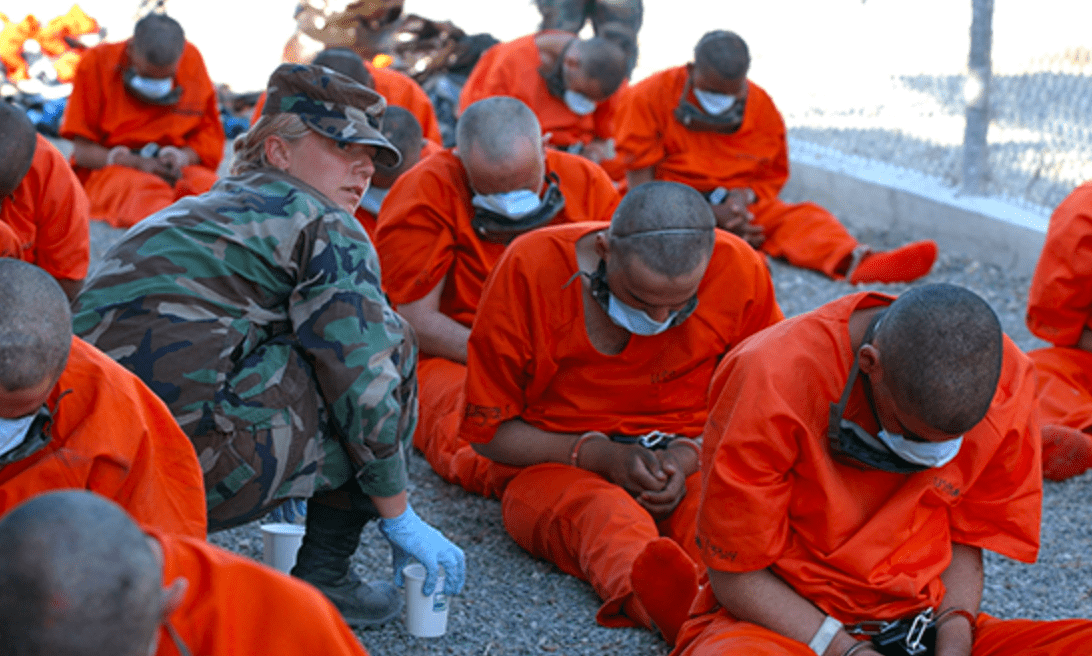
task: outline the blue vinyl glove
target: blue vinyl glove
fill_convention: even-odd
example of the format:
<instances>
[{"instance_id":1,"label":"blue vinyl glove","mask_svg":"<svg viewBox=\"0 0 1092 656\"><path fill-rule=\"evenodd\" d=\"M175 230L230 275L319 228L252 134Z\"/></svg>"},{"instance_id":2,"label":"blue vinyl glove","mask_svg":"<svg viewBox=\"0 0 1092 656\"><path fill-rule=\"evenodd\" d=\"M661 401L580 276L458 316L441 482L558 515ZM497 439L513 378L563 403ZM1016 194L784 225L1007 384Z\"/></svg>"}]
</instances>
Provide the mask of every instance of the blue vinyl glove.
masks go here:
<instances>
[{"instance_id":1,"label":"blue vinyl glove","mask_svg":"<svg viewBox=\"0 0 1092 656\"><path fill-rule=\"evenodd\" d=\"M281 523L302 523L306 517L306 499L300 498L288 498L279 506L271 511L268 516L271 521Z\"/></svg>"},{"instance_id":2,"label":"blue vinyl glove","mask_svg":"<svg viewBox=\"0 0 1092 656\"><path fill-rule=\"evenodd\" d=\"M439 573L439 566L443 566L445 575L444 594L451 595L460 593L465 581L465 557L463 551L434 528L421 520L408 503L406 511L396 518L384 518L379 521L379 529L391 544L395 582L399 587L403 586L403 569L413 557L424 566L427 573L421 589L424 594L429 596L434 591Z\"/></svg>"}]
</instances>

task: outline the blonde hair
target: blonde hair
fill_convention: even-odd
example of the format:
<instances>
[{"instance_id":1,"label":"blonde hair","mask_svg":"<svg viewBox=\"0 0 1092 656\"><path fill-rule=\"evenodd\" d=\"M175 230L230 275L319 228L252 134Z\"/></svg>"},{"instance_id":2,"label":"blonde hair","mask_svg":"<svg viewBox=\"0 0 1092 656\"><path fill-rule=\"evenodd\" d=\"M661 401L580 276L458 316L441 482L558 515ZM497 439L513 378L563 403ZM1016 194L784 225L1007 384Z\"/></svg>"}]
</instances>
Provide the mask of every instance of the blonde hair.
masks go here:
<instances>
[{"instance_id":1,"label":"blonde hair","mask_svg":"<svg viewBox=\"0 0 1092 656\"><path fill-rule=\"evenodd\" d=\"M281 113L272 116L262 115L249 130L238 136L233 143L233 159L230 169L230 174L235 175L263 168L272 168L265 155L265 140L271 136L278 136L290 142L296 141L311 131L295 113Z\"/></svg>"}]
</instances>

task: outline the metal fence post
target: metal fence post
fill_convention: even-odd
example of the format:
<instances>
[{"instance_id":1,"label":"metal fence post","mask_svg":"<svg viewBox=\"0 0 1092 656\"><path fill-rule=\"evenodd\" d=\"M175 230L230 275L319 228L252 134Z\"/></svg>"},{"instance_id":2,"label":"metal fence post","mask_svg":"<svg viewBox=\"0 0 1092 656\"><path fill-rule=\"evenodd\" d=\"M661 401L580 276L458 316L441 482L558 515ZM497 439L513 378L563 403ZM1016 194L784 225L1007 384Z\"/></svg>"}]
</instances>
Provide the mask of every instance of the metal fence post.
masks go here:
<instances>
[{"instance_id":1,"label":"metal fence post","mask_svg":"<svg viewBox=\"0 0 1092 656\"><path fill-rule=\"evenodd\" d=\"M964 89L964 97L966 105L966 124L964 137L963 180L963 193L979 195L983 193L988 172L988 157L987 134L989 123L989 107L991 68L993 0L972 0L972 21L970 31L970 45L967 77Z\"/></svg>"}]
</instances>

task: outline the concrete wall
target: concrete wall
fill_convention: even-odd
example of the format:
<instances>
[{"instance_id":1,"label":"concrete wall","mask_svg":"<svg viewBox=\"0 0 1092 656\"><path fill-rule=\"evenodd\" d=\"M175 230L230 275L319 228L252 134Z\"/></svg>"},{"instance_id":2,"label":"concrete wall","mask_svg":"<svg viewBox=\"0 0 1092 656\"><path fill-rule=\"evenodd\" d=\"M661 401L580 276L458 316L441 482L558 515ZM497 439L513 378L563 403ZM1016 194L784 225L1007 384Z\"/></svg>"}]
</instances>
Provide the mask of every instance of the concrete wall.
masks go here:
<instances>
[{"instance_id":1,"label":"concrete wall","mask_svg":"<svg viewBox=\"0 0 1092 656\"><path fill-rule=\"evenodd\" d=\"M781 195L787 202L810 200L826 207L850 227L890 230L936 240L942 252L959 253L1022 275L1031 275L1042 248L1051 209L1021 206L990 198L961 196L935 179L810 144L790 139L791 177Z\"/></svg>"}]
</instances>

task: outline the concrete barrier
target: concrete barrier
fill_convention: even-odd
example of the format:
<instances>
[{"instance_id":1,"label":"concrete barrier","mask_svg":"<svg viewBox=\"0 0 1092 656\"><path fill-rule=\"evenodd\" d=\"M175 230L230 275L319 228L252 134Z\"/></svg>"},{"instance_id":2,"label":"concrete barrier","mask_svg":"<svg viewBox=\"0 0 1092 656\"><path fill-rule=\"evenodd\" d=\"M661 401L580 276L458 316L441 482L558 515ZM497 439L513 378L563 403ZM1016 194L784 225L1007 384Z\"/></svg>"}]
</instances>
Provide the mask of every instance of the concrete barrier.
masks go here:
<instances>
[{"instance_id":1,"label":"concrete barrier","mask_svg":"<svg viewBox=\"0 0 1092 656\"><path fill-rule=\"evenodd\" d=\"M1021 275L1031 275L1042 249L1051 208L1028 207L991 198L959 195L957 191L928 176L790 138L791 176L780 197L789 202L813 201L827 208L849 227L889 230L908 233L917 238L934 238L942 252L959 253Z\"/></svg>"}]
</instances>

